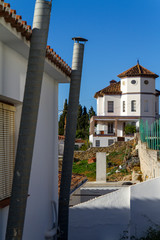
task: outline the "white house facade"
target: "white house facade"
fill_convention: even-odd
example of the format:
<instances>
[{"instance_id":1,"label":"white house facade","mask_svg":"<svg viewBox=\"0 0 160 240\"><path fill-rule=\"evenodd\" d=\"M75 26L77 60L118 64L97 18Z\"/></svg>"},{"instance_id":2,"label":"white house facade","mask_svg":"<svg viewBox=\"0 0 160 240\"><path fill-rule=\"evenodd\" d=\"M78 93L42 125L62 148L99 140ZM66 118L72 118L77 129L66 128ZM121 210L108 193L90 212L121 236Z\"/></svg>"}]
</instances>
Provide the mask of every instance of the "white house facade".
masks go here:
<instances>
[{"instance_id":1,"label":"white house facade","mask_svg":"<svg viewBox=\"0 0 160 240\"><path fill-rule=\"evenodd\" d=\"M138 131L139 123L140 118L141 120L148 121L149 125L159 117L159 96L160 92L155 89L155 79L159 76L154 73L150 71L142 66L138 62L135 66L118 75L120 81L111 80L110 85L100 91L96 92L95 97L97 101L97 116L93 116L90 121L90 135L89 139L93 147L103 147L108 146L116 141L125 141L129 140L134 137L131 135L125 135L125 126L128 124L135 125Z\"/></svg>"},{"instance_id":2,"label":"white house facade","mask_svg":"<svg viewBox=\"0 0 160 240\"><path fill-rule=\"evenodd\" d=\"M59 83L70 83L71 68L48 46L46 50L46 56L41 95L34 149L29 190L24 228L23 240L27 240L44 239L45 233L52 228L54 219L52 206L52 200L57 206L58 198L58 87ZM8 212L11 190L15 156L18 135L25 83L28 59L30 43L32 32L31 27L18 15L16 15L16 11L10 8L10 4L4 3L4 1L0 0L0 239L4 240L5 236Z\"/></svg>"}]
</instances>

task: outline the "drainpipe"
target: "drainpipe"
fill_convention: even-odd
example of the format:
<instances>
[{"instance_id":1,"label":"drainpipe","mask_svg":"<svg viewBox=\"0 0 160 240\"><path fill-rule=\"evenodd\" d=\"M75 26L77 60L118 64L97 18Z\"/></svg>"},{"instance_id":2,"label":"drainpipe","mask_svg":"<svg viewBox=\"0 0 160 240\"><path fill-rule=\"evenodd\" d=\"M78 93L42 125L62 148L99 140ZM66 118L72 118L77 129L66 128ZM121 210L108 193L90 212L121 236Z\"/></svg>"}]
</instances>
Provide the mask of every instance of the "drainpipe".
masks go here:
<instances>
[{"instance_id":1,"label":"drainpipe","mask_svg":"<svg viewBox=\"0 0 160 240\"><path fill-rule=\"evenodd\" d=\"M6 235L6 240L18 240L22 239L24 223L29 183L31 167L34 144L36 129L40 97L44 66L45 59L49 25L50 20L50 16L52 1L36 0L35 10L34 14L33 29L32 36L30 46L30 51L29 55L25 89L20 127L15 166L12 189L12 192L10 204L8 219Z\"/></svg>"},{"instance_id":2,"label":"drainpipe","mask_svg":"<svg viewBox=\"0 0 160 240\"><path fill-rule=\"evenodd\" d=\"M72 171L73 158L74 150L75 137L76 133L77 119L78 106L79 102L80 87L82 70L83 60L84 49L84 45L87 40L83 38L77 37L78 38L73 38L74 42L73 56L72 63L72 68L70 88L69 99L68 109L67 116L66 131L63 160L62 168L61 183L60 187L59 206L59 214L58 218L59 228L59 232L58 239L61 240L67 240L68 238L68 224L69 208L70 190Z\"/></svg>"}]
</instances>

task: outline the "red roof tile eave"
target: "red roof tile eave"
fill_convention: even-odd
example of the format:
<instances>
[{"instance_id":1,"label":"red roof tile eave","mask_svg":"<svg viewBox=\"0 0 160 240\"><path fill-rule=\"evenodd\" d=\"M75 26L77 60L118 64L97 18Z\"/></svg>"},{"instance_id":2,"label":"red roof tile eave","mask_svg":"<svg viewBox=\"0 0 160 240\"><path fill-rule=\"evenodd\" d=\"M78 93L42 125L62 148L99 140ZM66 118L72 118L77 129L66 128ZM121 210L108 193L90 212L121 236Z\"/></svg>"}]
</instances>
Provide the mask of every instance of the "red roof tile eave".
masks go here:
<instances>
[{"instance_id":1,"label":"red roof tile eave","mask_svg":"<svg viewBox=\"0 0 160 240\"><path fill-rule=\"evenodd\" d=\"M99 91L95 93L94 98L101 97L103 97L105 95L121 95L122 93L120 86L120 82L115 82L117 83L113 83Z\"/></svg>"},{"instance_id":2,"label":"red roof tile eave","mask_svg":"<svg viewBox=\"0 0 160 240\"><path fill-rule=\"evenodd\" d=\"M22 20L22 17L18 15L16 15L16 10L12 10L9 3L5 3L4 0L0 0L0 17L3 17L6 22L9 23L10 23L11 27L16 29L18 33L19 31L23 37L28 41L30 41L31 40L32 32L31 26L27 25L27 22ZM71 75L71 69L66 62L62 59L61 59L59 55L50 48L50 46L47 46L46 51L46 58L47 58L63 72L66 76L70 77Z\"/></svg>"},{"instance_id":3,"label":"red roof tile eave","mask_svg":"<svg viewBox=\"0 0 160 240\"><path fill-rule=\"evenodd\" d=\"M126 75L128 74L124 75L120 74L116 76L122 79L128 77L144 77L153 78L157 78L160 76L156 74L152 75L142 74L140 74Z\"/></svg>"},{"instance_id":4,"label":"red roof tile eave","mask_svg":"<svg viewBox=\"0 0 160 240\"><path fill-rule=\"evenodd\" d=\"M158 75L145 68L138 63L136 63L138 64L134 66L123 72L116 76L120 77L118 78L133 77L139 77L137 76L143 77L156 78L160 77Z\"/></svg>"},{"instance_id":5,"label":"red roof tile eave","mask_svg":"<svg viewBox=\"0 0 160 240\"><path fill-rule=\"evenodd\" d=\"M121 92L110 92L101 94L99 93L100 94L96 93L94 96L94 98L102 97L106 95L121 95L123 93Z\"/></svg>"}]
</instances>

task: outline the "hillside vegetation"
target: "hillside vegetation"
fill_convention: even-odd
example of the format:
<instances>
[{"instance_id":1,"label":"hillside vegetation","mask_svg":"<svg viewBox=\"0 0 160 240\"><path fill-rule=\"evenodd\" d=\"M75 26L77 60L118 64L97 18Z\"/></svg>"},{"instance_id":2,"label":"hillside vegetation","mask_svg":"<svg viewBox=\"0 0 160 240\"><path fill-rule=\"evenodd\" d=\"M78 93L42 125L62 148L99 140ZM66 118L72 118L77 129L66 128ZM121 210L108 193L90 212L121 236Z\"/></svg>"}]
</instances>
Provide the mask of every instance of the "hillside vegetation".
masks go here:
<instances>
[{"instance_id":1,"label":"hillside vegetation","mask_svg":"<svg viewBox=\"0 0 160 240\"><path fill-rule=\"evenodd\" d=\"M89 181L95 181L96 179L96 152L106 152L107 173L106 180L109 181L128 181L132 180L132 176L131 175L133 171L140 173L139 158L138 160L137 150L135 149L136 145L136 140L131 140L133 141L125 142L118 142L114 144L111 146L104 148L91 148L86 151L80 152L75 152L74 156L75 156L74 162L73 165L73 173L83 174L87 176Z\"/></svg>"}]
</instances>

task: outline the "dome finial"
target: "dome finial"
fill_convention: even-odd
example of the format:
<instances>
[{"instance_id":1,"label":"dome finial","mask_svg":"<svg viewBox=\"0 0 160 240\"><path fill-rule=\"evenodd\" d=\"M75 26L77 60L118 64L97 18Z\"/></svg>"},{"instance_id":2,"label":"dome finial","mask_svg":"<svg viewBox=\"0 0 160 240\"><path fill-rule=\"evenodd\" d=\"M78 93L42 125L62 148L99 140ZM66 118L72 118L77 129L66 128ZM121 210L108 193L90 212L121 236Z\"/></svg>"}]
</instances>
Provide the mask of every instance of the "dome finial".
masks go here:
<instances>
[{"instance_id":1,"label":"dome finial","mask_svg":"<svg viewBox=\"0 0 160 240\"><path fill-rule=\"evenodd\" d=\"M139 65L139 59L137 59L137 65Z\"/></svg>"}]
</instances>

